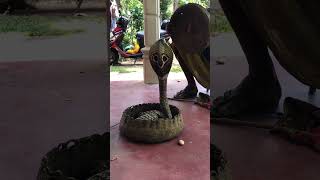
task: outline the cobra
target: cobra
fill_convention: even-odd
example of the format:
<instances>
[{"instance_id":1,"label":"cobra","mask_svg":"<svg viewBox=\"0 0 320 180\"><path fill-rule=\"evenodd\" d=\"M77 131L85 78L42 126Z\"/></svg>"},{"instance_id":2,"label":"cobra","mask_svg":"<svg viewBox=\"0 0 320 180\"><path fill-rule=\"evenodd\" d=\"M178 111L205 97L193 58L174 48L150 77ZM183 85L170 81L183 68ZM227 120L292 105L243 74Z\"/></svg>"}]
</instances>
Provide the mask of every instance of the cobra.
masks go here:
<instances>
[{"instance_id":1,"label":"cobra","mask_svg":"<svg viewBox=\"0 0 320 180\"><path fill-rule=\"evenodd\" d=\"M142 119L151 120L155 120L159 118L159 117L172 119L172 114L168 103L167 94L167 78L171 68L173 60L173 53L170 47L166 42L164 39L161 39L154 43L150 49L150 62L153 69L157 75L158 76L159 84L159 93L160 107L161 111L155 110L148 111L144 112L141 112L139 117L136 118L142 120L144 120Z\"/></svg>"}]
</instances>

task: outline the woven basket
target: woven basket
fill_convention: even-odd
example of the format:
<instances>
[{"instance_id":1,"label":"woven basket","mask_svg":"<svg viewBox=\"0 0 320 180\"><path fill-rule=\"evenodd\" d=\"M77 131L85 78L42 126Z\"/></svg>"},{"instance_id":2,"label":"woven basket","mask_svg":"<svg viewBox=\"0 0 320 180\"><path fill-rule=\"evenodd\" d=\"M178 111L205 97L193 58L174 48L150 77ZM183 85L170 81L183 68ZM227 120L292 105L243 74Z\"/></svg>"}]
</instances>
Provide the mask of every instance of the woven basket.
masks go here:
<instances>
[{"instance_id":1,"label":"woven basket","mask_svg":"<svg viewBox=\"0 0 320 180\"><path fill-rule=\"evenodd\" d=\"M60 144L45 155L46 156L42 159L41 166L38 173L37 180L91 180L104 179L110 179L109 166L109 147L108 145L110 134L106 133L102 135L95 134L91 136L79 139L69 141L65 143Z\"/></svg>"},{"instance_id":2,"label":"woven basket","mask_svg":"<svg viewBox=\"0 0 320 180\"><path fill-rule=\"evenodd\" d=\"M180 134L183 129L184 123L180 112L178 108L172 105L170 107L173 117L172 119L164 118L160 118L156 120L142 120L136 119L139 115L139 113L147 111L156 110L160 110L160 103L151 103L149 104L141 104L129 107L123 113L120 123L120 133L124 136L131 140L146 143L157 143L165 141L172 139L176 137Z\"/></svg>"}]
</instances>

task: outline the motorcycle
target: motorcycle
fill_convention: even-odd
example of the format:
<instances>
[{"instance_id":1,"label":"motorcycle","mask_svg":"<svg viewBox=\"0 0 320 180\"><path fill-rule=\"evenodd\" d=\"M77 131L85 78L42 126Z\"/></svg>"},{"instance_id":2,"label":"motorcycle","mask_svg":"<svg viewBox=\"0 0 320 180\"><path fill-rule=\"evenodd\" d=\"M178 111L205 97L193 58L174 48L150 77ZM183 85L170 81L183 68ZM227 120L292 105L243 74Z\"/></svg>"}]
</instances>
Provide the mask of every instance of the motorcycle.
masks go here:
<instances>
[{"instance_id":1,"label":"motorcycle","mask_svg":"<svg viewBox=\"0 0 320 180\"><path fill-rule=\"evenodd\" d=\"M141 49L145 47L144 42L144 31L138 31L136 35L137 43L135 46L135 50L133 51L128 51L122 47L122 42L123 40L128 27L129 21L130 23L129 19L121 15L118 19L116 24L117 24L116 28L112 31L112 37L110 37L109 48L110 48L110 52L109 59L110 65L120 65L119 60L120 56L123 58L130 58L135 59L135 63L137 59L141 59L143 55ZM162 23L160 33L160 38L168 38L170 37L165 29L166 29L166 27L169 22L168 20L164 20Z\"/></svg>"}]
</instances>

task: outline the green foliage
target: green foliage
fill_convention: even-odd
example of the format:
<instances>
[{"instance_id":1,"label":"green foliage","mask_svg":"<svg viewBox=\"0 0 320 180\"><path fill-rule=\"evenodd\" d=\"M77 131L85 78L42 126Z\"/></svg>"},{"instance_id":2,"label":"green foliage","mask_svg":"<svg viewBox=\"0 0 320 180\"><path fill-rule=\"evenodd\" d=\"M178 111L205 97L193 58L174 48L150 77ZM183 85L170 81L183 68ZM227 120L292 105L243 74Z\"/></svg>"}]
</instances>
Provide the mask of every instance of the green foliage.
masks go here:
<instances>
[{"instance_id":1,"label":"green foliage","mask_svg":"<svg viewBox=\"0 0 320 180\"><path fill-rule=\"evenodd\" d=\"M212 15L211 14L212 19L210 23L210 29L211 35L216 35L214 34L229 32L233 31L232 28L229 23L225 15L221 13L217 12Z\"/></svg>"},{"instance_id":2,"label":"green foliage","mask_svg":"<svg viewBox=\"0 0 320 180\"><path fill-rule=\"evenodd\" d=\"M170 71L171 72L177 73L182 72L183 72L181 67L178 65L173 65Z\"/></svg>"},{"instance_id":3,"label":"green foliage","mask_svg":"<svg viewBox=\"0 0 320 180\"><path fill-rule=\"evenodd\" d=\"M172 9L174 9L169 7L172 6L172 2L171 1L173 0L161 0L160 3L160 12L162 20L169 19L170 19L170 18L172 14Z\"/></svg>"},{"instance_id":4,"label":"green foliage","mask_svg":"<svg viewBox=\"0 0 320 180\"><path fill-rule=\"evenodd\" d=\"M211 12L210 15L210 32L211 36L214 36L220 33L232 32L233 30L226 17L222 9L215 9L215 11ZM213 7L213 6L218 4L218 0L210 0L210 6Z\"/></svg>"},{"instance_id":5,"label":"green foliage","mask_svg":"<svg viewBox=\"0 0 320 180\"><path fill-rule=\"evenodd\" d=\"M143 22L144 20L143 13L143 4L141 0L121 0L121 12L123 16L130 18L130 24L128 25L128 29L124 38L123 45L124 47L132 44L134 39L137 32L143 30L144 26ZM160 12L162 19L170 19L170 18L172 14L172 8L169 8L172 4L171 0L161 0L160 3Z\"/></svg>"},{"instance_id":6,"label":"green foliage","mask_svg":"<svg viewBox=\"0 0 320 180\"><path fill-rule=\"evenodd\" d=\"M179 6L189 3L195 3L199 4L204 7L207 8L209 7L209 0L179 0Z\"/></svg>"},{"instance_id":7,"label":"green foliage","mask_svg":"<svg viewBox=\"0 0 320 180\"><path fill-rule=\"evenodd\" d=\"M128 29L125 35L123 42L123 47L133 44L133 41L137 32L142 30L143 28L143 5L141 1L139 0L121 0L121 11L122 15L128 18L129 18L130 22L128 26Z\"/></svg>"}]
</instances>

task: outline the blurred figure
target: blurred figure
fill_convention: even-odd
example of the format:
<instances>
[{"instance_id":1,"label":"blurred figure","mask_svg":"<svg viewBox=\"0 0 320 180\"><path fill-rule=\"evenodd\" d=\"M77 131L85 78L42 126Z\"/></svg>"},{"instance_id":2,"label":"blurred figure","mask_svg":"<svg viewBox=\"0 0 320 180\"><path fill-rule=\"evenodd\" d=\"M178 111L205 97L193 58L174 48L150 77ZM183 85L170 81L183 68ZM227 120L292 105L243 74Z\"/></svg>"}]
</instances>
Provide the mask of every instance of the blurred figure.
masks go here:
<instances>
[{"instance_id":1,"label":"blurred figure","mask_svg":"<svg viewBox=\"0 0 320 180\"><path fill-rule=\"evenodd\" d=\"M111 22L111 31L113 31L116 26L117 19L119 16L119 12L117 3L113 0L110 0L111 6L110 6Z\"/></svg>"}]
</instances>

